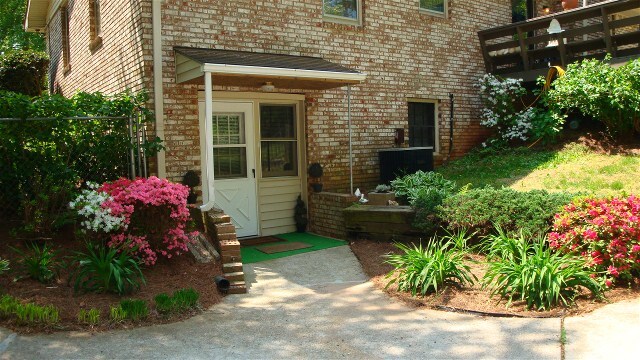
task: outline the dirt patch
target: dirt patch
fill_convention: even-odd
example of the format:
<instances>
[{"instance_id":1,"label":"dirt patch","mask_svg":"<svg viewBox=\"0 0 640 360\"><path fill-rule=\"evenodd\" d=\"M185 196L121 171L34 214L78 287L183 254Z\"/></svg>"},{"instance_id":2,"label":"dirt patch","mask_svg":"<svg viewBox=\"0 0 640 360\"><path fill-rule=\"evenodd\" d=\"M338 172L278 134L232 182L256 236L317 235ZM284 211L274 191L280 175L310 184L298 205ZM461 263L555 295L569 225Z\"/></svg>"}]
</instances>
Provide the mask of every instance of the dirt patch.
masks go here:
<instances>
[{"instance_id":1,"label":"dirt patch","mask_svg":"<svg viewBox=\"0 0 640 360\"><path fill-rule=\"evenodd\" d=\"M222 273L221 262L206 264L197 263L192 255L188 253L170 259L162 258L152 267L143 269L146 285L142 285L139 291L122 297L114 294L74 293L73 285L68 283L69 270L63 266L59 271L58 279L51 284L45 285L31 279L13 280L16 275L18 256L9 246L24 248L24 241L11 239L5 227L0 230L0 258L10 260L10 271L0 277L0 292L9 294L25 302L33 302L43 306L51 304L59 308L61 320L59 324L46 328L33 326L18 326L11 320L3 319L0 324L21 333L49 332L63 330L80 330L101 331L119 328L127 328L179 321L190 317L202 311L197 309L189 313L168 317L158 314L154 308L154 297L160 293L172 294L175 290L192 287L200 294L200 309L206 309L221 301L222 297L217 290L213 281L214 276ZM118 305L121 299L144 299L150 307L150 316L142 322L133 322L113 323L109 321L109 307ZM48 242L58 252L60 257L68 261L75 250L84 250L84 244L75 240L72 229L67 229ZM77 318L79 310L97 308L101 313L99 326L79 325Z\"/></svg>"},{"instance_id":2,"label":"dirt patch","mask_svg":"<svg viewBox=\"0 0 640 360\"><path fill-rule=\"evenodd\" d=\"M389 243L366 240L359 240L350 243L351 249L359 260L365 273L369 276L374 285L391 296L413 307L425 307L442 310L452 310L478 312L485 314L504 315L522 317L559 317L567 315L577 315L590 312L607 304L624 300L640 298L640 285L636 283L628 288L614 288L606 293L607 301L601 301L591 298L588 293L578 296L574 304L569 307L558 307L548 311L535 311L527 310L525 302L513 302L510 307L506 308L506 301L495 297L491 298L489 290L484 289L477 283L472 286L459 288L454 286L449 286L440 294L421 297L413 297L410 293L401 292L393 285L386 289L384 289L389 280L384 277L394 267L384 263L384 255L392 253L398 253L393 245ZM473 274L480 279L484 274L486 268L484 256L473 254L469 256L468 263L471 267Z\"/></svg>"}]
</instances>

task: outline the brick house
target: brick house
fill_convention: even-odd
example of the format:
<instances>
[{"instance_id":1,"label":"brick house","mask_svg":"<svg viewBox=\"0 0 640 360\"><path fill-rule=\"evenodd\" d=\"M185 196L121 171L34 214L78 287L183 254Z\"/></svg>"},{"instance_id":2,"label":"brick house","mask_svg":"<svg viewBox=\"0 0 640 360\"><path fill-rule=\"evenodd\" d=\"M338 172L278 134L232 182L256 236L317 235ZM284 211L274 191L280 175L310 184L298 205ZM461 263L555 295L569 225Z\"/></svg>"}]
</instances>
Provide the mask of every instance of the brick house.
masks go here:
<instances>
[{"instance_id":1,"label":"brick house","mask_svg":"<svg viewBox=\"0 0 640 360\"><path fill-rule=\"evenodd\" d=\"M474 84L485 70L477 35L479 30L512 23L511 0L407 0L238 0L234 1L194 0L29 0L25 28L45 33L51 61L50 90L67 94L82 90L111 93L128 89L134 91L147 90L156 118L153 130L167 146L154 163L156 174L178 182L189 169L202 173L203 185L201 189L203 208L219 207L232 216L239 236L268 235L294 231L293 208L299 193L309 202L311 231L340 237L338 208L353 200L348 194L356 188L371 189L379 182L378 150L393 147L395 129L404 129L410 144L433 147L436 163L462 154L482 141L487 132L479 126L478 113L480 100ZM316 161L324 166L324 193L311 194L306 168ZM453 117L453 148L449 147L450 118ZM449 94L453 94L455 109L451 115Z\"/></svg>"}]
</instances>

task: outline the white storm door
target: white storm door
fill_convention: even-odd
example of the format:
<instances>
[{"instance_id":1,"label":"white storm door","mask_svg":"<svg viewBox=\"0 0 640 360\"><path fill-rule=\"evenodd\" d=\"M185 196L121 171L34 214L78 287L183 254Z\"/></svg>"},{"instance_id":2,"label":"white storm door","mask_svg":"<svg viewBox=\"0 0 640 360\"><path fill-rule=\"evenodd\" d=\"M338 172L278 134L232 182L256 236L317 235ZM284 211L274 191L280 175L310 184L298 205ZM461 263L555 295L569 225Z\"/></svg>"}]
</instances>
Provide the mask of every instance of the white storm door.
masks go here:
<instances>
[{"instance_id":1,"label":"white storm door","mask_svg":"<svg viewBox=\"0 0 640 360\"><path fill-rule=\"evenodd\" d=\"M212 122L213 142L214 204L230 216L236 228L237 237L242 237L258 235L259 231L257 201L257 191L255 169L255 150L253 102L214 102Z\"/></svg>"}]
</instances>

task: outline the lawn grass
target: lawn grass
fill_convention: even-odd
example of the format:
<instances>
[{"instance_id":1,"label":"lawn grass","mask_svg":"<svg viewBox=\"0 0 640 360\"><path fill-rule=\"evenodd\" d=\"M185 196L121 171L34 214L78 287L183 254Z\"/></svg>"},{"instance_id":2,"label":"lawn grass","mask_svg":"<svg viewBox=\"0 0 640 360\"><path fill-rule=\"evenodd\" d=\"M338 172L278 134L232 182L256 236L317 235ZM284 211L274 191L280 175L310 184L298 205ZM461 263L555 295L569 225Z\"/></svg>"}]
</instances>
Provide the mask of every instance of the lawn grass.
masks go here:
<instances>
[{"instance_id":1,"label":"lawn grass","mask_svg":"<svg viewBox=\"0 0 640 360\"><path fill-rule=\"evenodd\" d=\"M544 189L550 191L561 191L591 193L600 196L635 194L640 194L640 182L636 180L640 177L640 155L611 155L595 152L584 145L575 142L565 144L562 148L555 150L533 150L525 148L518 148L498 153L486 155L472 153L437 169L441 173L448 179L455 180L459 187L469 184L476 188L488 185L496 187L509 187L520 190Z\"/></svg>"}]
</instances>

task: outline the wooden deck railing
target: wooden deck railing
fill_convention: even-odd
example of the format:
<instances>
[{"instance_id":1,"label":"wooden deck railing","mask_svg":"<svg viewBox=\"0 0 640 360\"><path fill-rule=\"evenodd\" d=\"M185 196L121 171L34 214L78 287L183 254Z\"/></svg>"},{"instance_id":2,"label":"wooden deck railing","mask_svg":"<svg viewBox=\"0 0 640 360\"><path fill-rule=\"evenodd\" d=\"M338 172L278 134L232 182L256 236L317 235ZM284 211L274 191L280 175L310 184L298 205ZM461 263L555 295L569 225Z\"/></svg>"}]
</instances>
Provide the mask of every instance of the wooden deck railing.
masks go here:
<instances>
[{"instance_id":1,"label":"wooden deck railing","mask_svg":"<svg viewBox=\"0 0 640 360\"><path fill-rule=\"evenodd\" d=\"M640 0L612 0L577 9L566 11L482 31L478 33L487 72L522 78L526 81L534 80L540 73L545 72L549 65L564 65L587 58L604 58L606 54L611 54L614 62L622 62L640 56ZM553 19L558 21L562 31L554 33L548 31Z\"/></svg>"}]
</instances>

